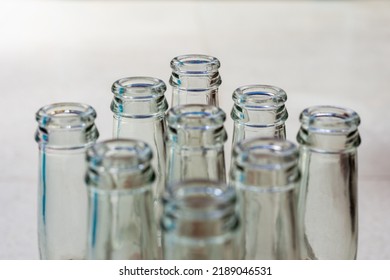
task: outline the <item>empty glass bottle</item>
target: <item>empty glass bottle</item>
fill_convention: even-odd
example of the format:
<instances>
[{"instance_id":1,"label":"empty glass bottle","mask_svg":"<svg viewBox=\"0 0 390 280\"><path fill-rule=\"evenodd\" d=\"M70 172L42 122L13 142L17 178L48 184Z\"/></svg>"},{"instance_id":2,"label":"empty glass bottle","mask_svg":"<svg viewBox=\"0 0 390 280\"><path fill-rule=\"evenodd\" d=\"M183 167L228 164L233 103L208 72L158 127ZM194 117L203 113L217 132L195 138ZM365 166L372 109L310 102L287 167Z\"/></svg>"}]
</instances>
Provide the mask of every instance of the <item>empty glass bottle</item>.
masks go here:
<instances>
[{"instance_id":1,"label":"empty glass bottle","mask_svg":"<svg viewBox=\"0 0 390 280\"><path fill-rule=\"evenodd\" d=\"M233 150L233 159L230 177L231 184L235 186L241 202L242 238L243 258L248 260L253 259L268 259L272 260L289 259L300 259L300 235L299 218L297 214L297 202L296 189L299 185L298 154L298 148L292 143L284 140L269 138L253 138L237 143Z\"/></svg>"},{"instance_id":2,"label":"empty glass bottle","mask_svg":"<svg viewBox=\"0 0 390 280\"><path fill-rule=\"evenodd\" d=\"M269 137L281 139L286 139L285 122L288 118L288 114L284 104L287 100L287 96L284 90L273 86L263 85L251 85L247 86L243 86L236 89L233 94L234 105L231 112L231 116L234 121L233 146L238 142L245 139L257 137Z\"/></svg>"},{"instance_id":3,"label":"empty glass bottle","mask_svg":"<svg viewBox=\"0 0 390 280\"><path fill-rule=\"evenodd\" d=\"M88 249L89 259L156 259L158 255L157 242L157 231L154 210L152 187L155 178L155 174L151 166L152 152L150 147L144 142L129 139L123 140L117 139L100 142L87 151L87 159L89 164L86 179L89 195L89 220Z\"/></svg>"},{"instance_id":4,"label":"empty glass bottle","mask_svg":"<svg viewBox=\"0 0 390 280\"><path fill-rule=\"evenodd\" d=\"M87 192L84 179L87 166L85 160L86 149L94 144L99 135L94 122L96 115L95 109L87 105L78 103L57 103L42 107L36 114L38 125L35 138L39 146L39 151L38 228L40 259L85 259L87 254Z\"/></svg>"},{"instance_id":5,"label":"empty glass bottle","mask_svg":"<svg viewBox=\"0 0 390 280\"><path fill-rule=\"evenodd\" d=\"M301 127L296 138L300 144L300 167L302 174L302 182L300 191L299 208L304 220L304 259L355 259L357 252L358 209L357 204L357 148L361 142L358 130L360 119L356 112L345 108L330 106L316 106L305 109L300 115Z\"/></svg>"},{"instance_id":6,"label":"empty glass bottle","mask_svg":"<svg viewBox=\"0 0 390 280\"><path fill-rule=\"evenodd\" d=\"M162 225L164 246L164 259L185 259L189 260L194 259L202 260L223 259L239 259L239 231L240 227L237 209L237 201L235 192L233 188L228 188L224 185L216 182L204 180L195 180L193 181L186 181L172 187L164 198L164 213L161 224Z\"/></svg>"},{"instance_id":7,"label":"empty glass bottle","mask_svg":"<svg viewBox=\"0 0 390 280\"><path fill-rule=\"evenodd\" d=\"M171 61L172 74L170 78L170 84L173 88L172 97L172 107L179 105L192 104L205 104L217 106L219 105L218 96L218 88L222 82L218 70L220 66L220 61L216 58L211 56L196 54L192 54L188 55L184 55L176 57Z\"/></svg>"},{"instance_id":8,"label":"empty glass bottle","mask_svg":"<svg viewBox=\"0 0 390 280\"><path fill-rule=\"evenodd\" d=\"M225 169L224 144L227 139L227 135L224 126L226 115L220 108L209 105L184 105L171 108L168 112L167 121L168 125L167 142L167 186L174 183L191 179L206 179L225 182L226 178Z\"/></svg>"},{"instance_id":9,"label":"empty glass bottle","mask_svg":"<svg viewBox=\"0 0 390 280\"><path fill-rule=\"evenodd\" d=\"M164 189L165 177L165 144L164 140L165 128L165 113L168 108L168 104L165 98L164 94L166 90L166 86L164 82L158 79L150 77L131 77L121 79L115 82L112 87L114 98L111 104L111 109L114 114L113 134L114 138L131 138L144 141L150 145L154 155L152 162L153 167L156 173L156 181L153 187L155 202L157 207L159 199Z\"/></svg>"}]
</instances>

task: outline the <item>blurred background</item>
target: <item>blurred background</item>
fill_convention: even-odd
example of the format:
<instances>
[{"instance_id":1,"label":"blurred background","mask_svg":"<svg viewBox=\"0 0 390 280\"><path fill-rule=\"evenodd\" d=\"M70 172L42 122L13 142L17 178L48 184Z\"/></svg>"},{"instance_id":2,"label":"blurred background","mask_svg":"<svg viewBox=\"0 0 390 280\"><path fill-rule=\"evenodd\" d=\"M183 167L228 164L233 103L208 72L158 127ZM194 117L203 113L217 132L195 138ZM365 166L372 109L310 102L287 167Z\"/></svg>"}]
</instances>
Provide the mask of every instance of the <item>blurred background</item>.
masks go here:
<instances>
[{"instance_id":1,"label":"blurred background","mask_svg":"<svg viewBox=\"0 0 390 280\"><path fill-rule=\"evenodd\" d=\"M219 90L220 105L229 116L232 103L231 94L239 86L256 83L273 85L283 88L288 94L287 106L289 118L286 124L288 140L294 141L299 127L298 114L308 106L326 104L348 107L358 112L362 120L360 128L362 143L359 149L359 243L358 259L390 259L390 189L389 159L390 155L390 1L123 1L14 1L0 1L0 139L0 259L38 259L37 231L38 146L33 139L36 127L35 112L42 106L53 102L70 101L89 103L98 113L97 123L101 140L111 138L112 114L109 108L112 97L110 89L113 82L119 78L144 75L160 78L168 84L167 99L172 98L169 84L170 60L177 55L193 53L209 54L221 60L220 72L223 82ZM225 150L230 151L232 120L228 117L226 126L230 137Z\"/></svg>"}]
</instances>

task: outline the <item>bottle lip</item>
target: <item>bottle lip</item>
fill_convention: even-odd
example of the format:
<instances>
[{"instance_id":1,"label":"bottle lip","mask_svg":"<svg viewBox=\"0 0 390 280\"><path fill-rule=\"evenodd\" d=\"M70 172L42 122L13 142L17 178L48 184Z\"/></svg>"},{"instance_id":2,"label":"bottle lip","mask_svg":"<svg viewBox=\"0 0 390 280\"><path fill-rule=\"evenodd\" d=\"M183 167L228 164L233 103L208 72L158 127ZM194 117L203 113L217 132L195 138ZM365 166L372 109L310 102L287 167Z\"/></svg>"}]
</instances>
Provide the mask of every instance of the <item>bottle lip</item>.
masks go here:
<instances>
[{"instance_id":1,"label":"bottle lip","mask_svg":"<svg viewBox=\"0 0 390 280\"><path fill-rule=\"evenodd\" d=\"M165 208L168 212L171 210L177 214L177 210L183 210L182 214L186 216L211 219L225 215L227 208L234 207L229 211L234 211L237 199L235 189L221 182L199 179L193 180L183 181L170 186L169 186L167 191L163 196L163 203L170 206Z\"/></svg>"},{"instance_id":2,"label":"bottle lip","mask_svg":"<svg viewBox=\"0 0 390 280\"><path fill-rule=\"evenodd\" d=\"M226 119L226 115L224 111L220 108L212 105L196 104L188 104L176 106L170 109L167 114L167 120L168 126L173 128L180 129L203 130L207 130L222 127Z\"/></svg>"},{"instance_id":3,"label":"bottle lip","mask_svg":"<svg viewBox=\"0 0 390 280\"><path fill-rule=\"evenodd\" d=\"M276 170L282 170L291 168L295 165L297 165L298 159L299 151L296 145L290 141L272 138L250 138L237 143L233 149L233 156L235 164L246 168L269 171Z\"/></svg>"},{"instance_id":4,"label":"bottle lip","mask_svg":"<svg viewBox=\"0 0 390 280\"><path fill-rule=\"evenodd\" d=\"M358 114L353 110L348 108L329 105L321 105L317 106L314 106L304 109L300 115L300 120L302 127L310 132L318 133L335 134L347 134L351 132L356 130L360 123L360 118Z\"/></svg>"},{"instance_id":5,"label":"bottle lip","mask_svg":"<svg viewBox=\"0 0 390 280\"><path fill-rule=\"evenodd\" d=\"M287 99L287 95L284 90L275 86L267 85L253 84L255 85L248 85L242 86L238 88L234 91L232 96L233 100L237 105L255 109L258 108L277 108L284 105Z\"/></svg>"},{"instance_id":6,"label":"bottle lip","mask_svg":"<svg viewBox=\"0 0 390 280\"><path fill-rule=\"evenodd\" d=\"M220 61L215 57L207 55L199 54L188 54L184 55L178 56L172 59L170 63L171 69L175 72L183 73L188 74L206 74L212 72L217 72L220 67Z\"/></svg>"},{"instance_id":7,"label":"bottle lip","mask_svg":"<svg viewBox=\"0 0 390 280\"><path fill-rule=\"evenodd\" d=\"M97 115L95 109L91 106L86 104L73 102L63 102L61 103L55 103L44 106L37 111L36 115L36 119L40 127L54 129L71 129L84 128L90 126L95 120Z\"/></svg>"},{"instance_id":8,"label":"bottle lip","mask_svg":"<svg viewBox=\"0 0 390 280\"><path fill-rule=\"evenodd\" d=\"M96 144L87 150L87 160L89 168L99 173L107 172L116 174L121 173L127 173L138 172L149 167L153 155L152 150L148 144L142 141L133 139L111 139L96 143Z\"/></svg>"},{"instance_id":9,"label":"bottle lip","mask_svg":"<svg viewBox=\"0 0 390 280\"><path fill-rule=\"evenodd\" d=\"M120 79L114 82L111 89L113 94L117 97L123 99L128 99L132 100L137 99L150 99L157 98L163 96L166 90L166 84L161 80L157 78L152 77L140 76L134 77L128 77Z\"/></svg>"}]
</instances>

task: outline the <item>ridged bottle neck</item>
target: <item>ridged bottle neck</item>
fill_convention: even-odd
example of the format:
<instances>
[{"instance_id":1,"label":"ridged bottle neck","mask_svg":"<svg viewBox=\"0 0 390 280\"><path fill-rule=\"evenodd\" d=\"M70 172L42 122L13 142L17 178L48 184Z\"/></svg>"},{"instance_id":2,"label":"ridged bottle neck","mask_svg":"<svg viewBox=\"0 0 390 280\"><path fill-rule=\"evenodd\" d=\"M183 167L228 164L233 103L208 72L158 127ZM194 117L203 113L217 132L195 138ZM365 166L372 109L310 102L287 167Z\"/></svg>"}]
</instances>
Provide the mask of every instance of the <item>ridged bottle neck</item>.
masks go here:
<instances>
[{"instance_id":1,"label":"ridged bottle neck","mask_svg":"<svg viewBox=\"0 0 390 280\"><path fill-rule=\"evenodd\" d=\"M128 78L124 78L117 81L112 85L112 92L114 95L111 105L111 109L114 114L121 117L138 118L149 118L151 117L162 118L168 108L168 104L164 94L166 90L166 84L161 80L150 77L130 77Z\"/></svg>"},{"instance_id":2,"label":"ridged bottle neck","mask_svg":"<svg viewBox=\"0 0 390 280\"><path fill-rule=\"evenodd\" d=\"M222 81L218 71L220 64L219 60L215 57L203 55L182 55L174 58L171 63L172 74L170 78L170 84L171 86L180 90L194 92L203 92L217 89L220 85Z\"/></svg>"},{"instance_id":3,"label":"ridged bottle neck","mask_svg":"<svg viewBox=\"0 0 390 280\"><path fill-rule=\"evenodd\" d=\"M226 118L226 114L218 107L209 105L204 105L190 104L188 105L176 106L168 111L167 119L168 129L168 140L171 144L175 144L184 147L202 148L217 146L223 146L227 139L227 134L224 126L224 122Z\"/></svg>"},{"instance_id":4,"label":"ridged bottle neck","mask_svg":"<svg viewBox=\"0 0 390 280\"><path fill-rule=\"evenodd\" d=\"M91 148L87 152L88 170L86 178L87 184L96 191L105 192L109 191L124 192L129 193L150 190L151 186L155 179L155 174L153 168L151 167L152 151L148 144L141 141L129 139L117 139L101 142L96 144Z\"/></svg>"},{"instance_id":5,"label":"ridged bottle neck","mask_svg":"<svg viewBox=\"0 0 390 280\"><path fill-rule=\"evenodd\" d=\"M179 237L196 238L209 238L219 236L228 233L237 229L239 225L239 221L237 213L237 199L235 190L217 182L202 180L196 180L192 181L186 181L172 187L163 199L164 209L164 214L162 226L165 231L174 231Z\"/></svg>"},{"instance_id":6,"label":"ridged bottle neck","mask_svg":"<svg viewBox=\"0 0 390 280\"><path fill-rule=\"evenodd\" d=\"M233 163L230 176L235 185L242 188L256 192L280 192L287 191L293 187L295 183L299 180L300 176L298 168L298 150L295 144L288 141L270 138L252 138L241 142L236 145L233 150Z\"/></svg>"},{"instance_id":7,"label":"ridged bottle neck","mask_svg":"<svg viewBox=\"0 0 390 280\"><path fill-rule=\"evenodd\" d=\"M358 131L358 127L360 123L360 118L357 113L350 109L346 108L331 106L316 106L305 109L301 114L300 117L301 126L297 136L297 141L303 146L315 151L330 153L336 153L353 150L359 146L361 142L360 135Z\"/></svg>"},{"instance_id":8,"label":"ridged bottle neck","mask_svg":"<svg viewBox=\"0 0 390 280\"><path fill-rule=\"evenodd\" d=\"M284 105L287 99L286 93L281 89L273 86L263 85L251 85L238 88L234 91L233 96L234 105L231 114L232 119L236 122L246 126L259 127L264 127L279 126L284 124L288 117L288 113Z\"/></svg>"},{"instance_id":9,"label":"ridged bottle neck","mask_svg":"<svg viewBox=\"0 0 390 280\"><path fill-rule=\"evenodd\" d=\"M96 116L95 110L89 105L78 103L56 103L42 107L36 114L36 120L38 123L38 128L36 132L35 139L39 145L43 145L47 148L56 149L74 149L83 148L91 145L95 142L99 135L98 131L94 123Z\"/></svg>"}]
</instances>

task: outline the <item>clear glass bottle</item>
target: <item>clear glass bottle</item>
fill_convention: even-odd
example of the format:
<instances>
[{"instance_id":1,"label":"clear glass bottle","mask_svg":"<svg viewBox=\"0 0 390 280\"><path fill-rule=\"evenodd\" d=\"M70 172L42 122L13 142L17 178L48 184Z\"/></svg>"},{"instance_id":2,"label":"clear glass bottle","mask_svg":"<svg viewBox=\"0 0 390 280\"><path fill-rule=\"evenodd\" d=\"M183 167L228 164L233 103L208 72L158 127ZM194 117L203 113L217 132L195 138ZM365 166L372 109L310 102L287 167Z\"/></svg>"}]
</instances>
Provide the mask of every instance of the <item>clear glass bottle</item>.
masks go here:
<instances>
[{"instance_id":1,"label":"clear glass bottle","mask_svg":"<svg viewBox=\"0 0 390 280\"><path fill-rule=\"evenodd\" d=\"M357 148L361 142L358 130L360 119L356 112L346 108L330 106L314 106L304 110L300 116L301 127L296 138L300 145L300 167L302 175L299 203L299 211L303 214L304 224L304 259L355 259L357 252L358 211L357 202Z\"/></svg>"},{"instance_id":2,"label":"clear glass bottle","mask_svg":"<svg viewBox=\"0 0 390 280\"><path fill-rule=\"evenodd\" d=\"M285 91L277 87L266 85L249 85L237 88L234 92L233 95L234 104L231 112L231 116L234 122L233 141L233 146L238 142L245 139L257 137L270 137L280 139L286 139L285 121L288 119L288 113L285 106L287 98Z\"/></svg>"},{"instance_id":3,"label":"clear glass bottle","mask_svg":"<svg viewBox=\"0 0 390 280\"><path fill-rule=\"evenodd\" d=\"M167 122L168 127L167 138L167 186L182 181L193 179L205 179L226 182L224 148L224 144L228 138L224 126L226 115L220 108L209 105L184 105L172 108L168 111Z\"/></svg>"},{"instance_id":4,"label":"clear glass bottle","mask_svg":"<svg viewBox=\"0 0 390 280\"><path fill-rule=\"evenodd\" d=\"M111 104L111 109L114 114L113 138L130 138L144 141L149 144L152 149L154 156L152 160L152 165L156 173L156 181L153 187L156 207L158 206L158 201L164 191L165 175L165 157L166 149L164 139L165 129L165 113L168 108L168 104L164 94L166 90L166 86L164 82L158 79L150 77L131 77L121 79L115 82L112 87L114 98Z\"/></svg>"},{"instance_id":5,"label":"clear glass bottle","mask_svg":"<svg viewBox=\"0 0 390 280\"><path fill-rule=\"evenodd\" d=\"M233 159L230 177L231 183L236 189L241 202L242 238L243 258L247 260L256 259L281 260L300 258L300 222L297 211L297 201L296 190L299 185L300 175L298 168L298 149L293 143L283 140L271 138L253 138L237 143L233 150Z\"/></svg>"},{"instance_id":6,"label":"clear glass bottle","mask_svg":"<svg viewBox=\"0 0 390 280\"><path fill-rule=\"evenodd\" d=\"M86 178L89 196L89 218L88 255L89 259L154 259L158 258L157 235L157 230L155 218L152 186L155 180L155 174L151 165L152 153L151 148L145 142L128 139L116 139L102 142L89 149L87 154L88 170Z\"/></svg>"},{"instance_id":7,"label":"clear glass bottle","mask_svg":"<svg viewBox=\"0 0 390 280\"><path fill-rule=\"evenodd\" d=\"M237 211L237 200L235 192L233 188L228 188L223 184L211 181L203 180L194 180L180 183L171 188L163 200L164 208L164 214L161 222L163 234L164 250L164 259L171 259L198 260L239 259L239 233L240 228L239 217Z\"/></svg>"},{"instance_id":8,"label":"clear glass bottle","mask_svg":"<svg viewBox=\"0 0 390 280\"><path fill-rule=\"evenodd\" d=\"M85 161L86 149L94 144L99 134L94 122L96 117L96 111L90 106L78 103L57 103L42 107L36 114L38 125L35 137L39 147L38 227L40 259L85 259L87 254L87 221L88 203L86 186L84 180L87 165Z\"/></svg>"},{"instance_id":9,"label":"clear glass bottle","mask_svg":"<svg viewBox=\"0 0 390 280\"><path fill-rule=\"evenodd\" d=\"M173 88L172 95L172 107L179 105L192 104L205 104L217 106L219 105L218 96L218 88L222 82L221 78L218 71L220 64L219 60L212 56L196 54L189 54L176 57L171 61L170 65L172 69L172 74L170 78L170 84Z\"/></svg>"}]
</instances>

